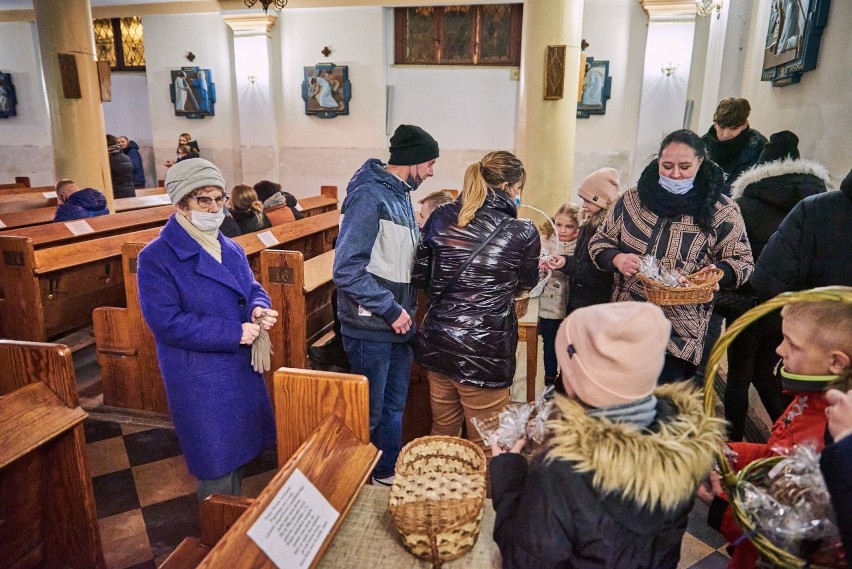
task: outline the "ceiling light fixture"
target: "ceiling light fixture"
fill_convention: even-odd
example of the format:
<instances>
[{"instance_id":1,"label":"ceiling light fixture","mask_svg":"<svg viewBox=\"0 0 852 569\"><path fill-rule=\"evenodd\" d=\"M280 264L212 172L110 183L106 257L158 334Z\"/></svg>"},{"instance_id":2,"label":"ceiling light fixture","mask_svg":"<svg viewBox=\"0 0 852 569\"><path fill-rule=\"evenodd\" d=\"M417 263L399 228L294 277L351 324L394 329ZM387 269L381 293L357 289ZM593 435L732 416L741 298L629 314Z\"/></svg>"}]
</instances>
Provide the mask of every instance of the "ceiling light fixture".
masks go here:
<instances>
[{"instance_id":1,"label":"ceiling light fixture","mask_svg":"<svg viewBox=\"0 0 852 569\"><path fill-rule=\"evenodd\" d=\"M274 7L280 11L288 4L288 0L259 0L261 4L265 13L267 13L270 6ZM257 0L244 0L244 4L249 8L251 8L259 1Z\"/></svg>"}]
</instances>

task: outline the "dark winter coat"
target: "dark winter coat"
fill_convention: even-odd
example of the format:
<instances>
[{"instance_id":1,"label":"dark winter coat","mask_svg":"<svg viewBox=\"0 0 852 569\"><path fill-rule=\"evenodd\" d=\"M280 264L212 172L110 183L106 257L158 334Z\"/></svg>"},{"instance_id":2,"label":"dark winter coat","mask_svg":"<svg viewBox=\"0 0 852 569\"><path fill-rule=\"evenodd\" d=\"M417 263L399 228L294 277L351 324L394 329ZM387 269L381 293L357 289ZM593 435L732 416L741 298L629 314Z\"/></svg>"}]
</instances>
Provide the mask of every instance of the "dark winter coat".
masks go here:
<instances>
[{"instance_id":1,"label":"dark winter coat","mask_svg":"<svg viewBox=\"0 0 852 569\"><path fill-rule=\"evenodd\" d=\"M238 237L242 234L239 225L227 209L225 210L226 216L222 224L219 229L222 234L227 237L232 238Z\"/></svg>"},{"instance_id":2,"label":"dark winter coat","mask_svg":"<svg viewBox=\"0 0 852 569\"><path fill-rule=\"evenodd\" d=\"M825 167L816 162L804 160L781 160L755 166L741 175L732 186L732 198L739 206L746 228L754 259L758 259L764 247L786 216L798 202L807 197L825 192L830 183L829 174Z\"/></svg>"},{"instance_id":3,"label":"dark winter coat","mask_svg":"<svg viewBox=\"0 0 852 569\"><path fill-rule=\"evenodd\" d=\"M735 288L747 281L753 270L753 261L743 221L738 209L731 199L722 194L722 171L714 162L705 160L697 172L693 189L682 195L671 194L659 185L658 163L655 159L644 170L636 187L630 189L616 200L590 244L591 257L599 268L615 272L612 301L647 301L647 296L643 285L637 274L627 279L616 269L613 260L618 253L632 253L642 257L650 254L669 270L678 269L688 276L713 263L726 274L719 283L721 287ZM672 333L667 350L671 355L696 365L700 362L713 305L711 301L706 304L663 306L663 310L672 324Z\"/></svg>"},{"instance_id":4,"label":"dark winter coat","mask_svg":"<svg viewBox=\"0 0 852 569\"><path fill-rule=\"evenodd\" d=\"M144 168L142 159L137 142L130 140L126 148L122 149L123 153L130 158L133 165L133 183L135 188L145 188L146 184Z\"/></svg>"},{"instance_id":5,"label":"dark winter coat","mask_svg":"<svg viewBox=\"0 0 852 569\"><path fill-rule=\"evenodd\" d=\"M654 393L658 399L656 420L646 429L589 416L578 402L564 398L557 399L561 416L547 423L553 434L544 451L529 463L519 454L505 453L494 458L491 464L492 497L496 513L494 537L502 553L503 569L569 569L573 568L630 569L674 569L678 564L683 536L697 486L708 473L722 440L722 421L705 415L701 395L682 384L659 386Z\"/></svg>"},{"instance_id":6,"label":"dark winter coat","mask_svg":"<svg viewBox=\"0 0 852 569\"><path fill-rule=\"evenodd\" d=\"M568 314L579 308L609 302L612 295L614 275L612 271L602 270L595 266L590 256L589 247L590 242L607 212L606 210L601 210L592 216L581 226L573 255L565 257L567 263L561 270L568 275Z\"/></svg>"},{"instance_id":7,"label":"dark winter coat","mask_svg":"<svg viewBox=\"0 0 852 569\"><path fill-rule=\"evenodd\" d=\"M113 197L117 199L131 197L135 197L134 176L134 168L133 163L128 156L119 151L109 153L110 171L113 187Z\"/></svg>"},{"instance_id":8,"label":"dark winter coat","mask_svg":"<svg viewBox=\"0 0 852 569\"><path fill-rule=\"evenodd\" d=\"M240 229L241 234L245 234L263 230L273 226L267 216L262 213L260 217L253 211L244 211L231 210L230 212Z\"/></svg>"},{"instance_id":9,"label":"dark winter coat","mask_svg":"<svg viewBox=\"0 0 852 569\"><path fill-rule=\"evenodd\" d=\"M840 531L848 567L852 568L852 478L849 474L852 470L852 436L847 436L838 442L825 448L821 456L820 465L837 519L837 525Z\"/></svg>"},{"instance_id":10,"label":"dark winter coat","mask_svg":"<svg viewBox=\"0 0 852 569\"><path fill-rule=\"evenodd\" d=\"M346 196L341 208L341 225L336 244L333 278L338 291L337 312L343 335L366 341L400 343L408 341L415 333L414 325L406 334L396 334L391 326L406 309L413 322L416 310L416 292L411 283L411 267L418 236L418 229L410 196L411 187L385 169L385 165L376 158L364 163L349 182Z\"/></svg>"},{"instance_id":11,"label":"dark winter coat","mask_svg":"<svg viewBox=\"0 0 852 569\"><path fill-rule=\"evenodd\" d=\"M702 138L707 148L709 158L715 162L723 169L725 177L723 194L731 196L731 186L741 174L756 164L764 146L768 142L765 136L756 130L749 127L733 139L723 142L718 140L714 125L709 130Z\"/></svg>"},{"instance_id":12,"label":"dark winter coat","mask_svg":"<svg viewBox=\"0 0 852 569\"><path fill-rule=\"evenodd\" d=\"M821 286L838 285L852 286L852 263L850 259L850 245L852 241L852 173L842 182L840 191L831 191L806 198L797 204L787 216L764 248L751 280L752 286L759 298L770 298L782 292L802 290Z\"/></svg>"},{"instance_id":13,"label":"dark winter coat","mask_svg":"<svg viewBox=\"0 0 852 569\"><path fill-rule=\"evenodd\" d=\"M504 388L512 384L516 366L515 354L518 340L518 325L513 300L518 292L531 289L537 282L541 241L535 225L526 220L518 220L516 206L504 191L497 190L488 192L485 202L468 225L460 227L457 223L462 204L460 200L437 207L426 222L416 254L412 280L415 286L426 290L428 306L418 337L418 361L422 367L441 373L462 384L492 388ZM450 287L444 288L460 266L505 218L511 220L477 255Z\"/></svg>"},{"instance_id":14,"label":"dark winter coat","mask_svg":"<svg viewBox=\"0 0 852 569\"><path fill-rule=\"evenodd\" d=\"M220 264L171 217L160 235L139 253L137 275L142 313L155 338L159 365L165 385L169 407L179 442L190 472L199 479L215 479L231 472L256 457L275 441L275 426L270 402L263 376L252 369L251 362L251 347L240 344L243 323L251 321L251 314L255 307L268 308L272 305L267 294L255 280L243 250L239 245L219 234L222 256Z\"/></svg>"},{"instance_id":15,"label":"dark winter coat","mask_svg":"<svg viewBox=\"0 0 852 569\"><path fill-rule=\"evenodd\" d=\"M66 202L58 206L54 218L54 222L65 221L94 217L108 214L109 212L105 195L100 191L90 188L85 188L71 194Z\"/></svg>"}]
</instances>

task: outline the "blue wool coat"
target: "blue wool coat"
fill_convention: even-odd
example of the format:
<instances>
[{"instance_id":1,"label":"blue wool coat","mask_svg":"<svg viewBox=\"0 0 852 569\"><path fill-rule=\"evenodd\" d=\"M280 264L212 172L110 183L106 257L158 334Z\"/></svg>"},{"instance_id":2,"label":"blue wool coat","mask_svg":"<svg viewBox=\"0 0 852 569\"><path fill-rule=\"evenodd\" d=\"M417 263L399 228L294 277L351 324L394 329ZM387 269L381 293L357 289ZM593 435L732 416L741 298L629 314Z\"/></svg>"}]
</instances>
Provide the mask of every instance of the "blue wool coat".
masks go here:
<instances>
[{"instance_id":1,"label":"blue wool coat","mask_svg":"<svg viewBox=\"0 0 852 569\"><path fill-rule=\"evenodd\" d=\"M159 236L139 253L137 271L140 303L143 315L155 338L159 363L177 436L190 472L199 479L214 479L225 475L250 461L275 441L274 419L263 377L252 369L250 347L241 345L242 323L250 321L253 309L258 306L268 308L272 305L267 294L254 278L243 249L220 233L218 237L222 250L222 263L218 262L171 217Z\"/></svg>"}]
</instances>

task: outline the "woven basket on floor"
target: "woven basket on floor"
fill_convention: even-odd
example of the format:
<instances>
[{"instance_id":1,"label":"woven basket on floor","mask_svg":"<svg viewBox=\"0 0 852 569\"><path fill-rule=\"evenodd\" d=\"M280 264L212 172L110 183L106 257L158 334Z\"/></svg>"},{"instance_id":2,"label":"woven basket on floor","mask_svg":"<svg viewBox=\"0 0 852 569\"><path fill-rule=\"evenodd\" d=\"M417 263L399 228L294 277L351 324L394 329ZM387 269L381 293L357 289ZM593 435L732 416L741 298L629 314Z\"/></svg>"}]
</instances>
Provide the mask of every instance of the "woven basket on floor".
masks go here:
<instances>
[{"instance_id":1,"label":"woven basket on floor","mask_svg":"<svg viewBox=\"0 0 852 569\"><path fill-rule=\"evenodd\" d=\"M530 292L525 292L515 297L514 301L516 314L518 319L523 318L527 314L530 298Z\"/></svg>"},{"instance_id":2,"label":"woven basket on floor","mask_svg":"<svg viewBox=\"0 0 852 569\"><path fill-rule=\"evenodd\" d=\"M707 271L699 272L684 277L690 285L679 287L672 287L647 277L641 273L637 273L638 278L642 281L648 301L661 306L703 304L712 301L716 283L724 276L724 272L720 268Z\"/></svg>"},{"instance_id":3,"label":"woven basket on floor","mask_svg":"<svg viewBox=\"0 0 852 569\"><path fill-rule=\"evenodd\" d=\"M762 555L776 567L787 569L819 569L825 566L812 564L780 548L757 530L754 521L742 505L742 484L747 481L753 481L778 461L777 457L758 460L746 466L738 473L733 472L726 456L721 451L717 460L725 484L732 499L730 505L735 519L740 527ZM708 360L705 382L705 410L710 416L715 414L717 399L714 387L715 376L730 344L747 326L765 315L775 311L787 304L831 300L852 303L852 293L840 290L836 287L827 287L797 292L784 293L749 310L727 327L725 331L713 347Z\"/></svg>"},{"instance_id":4,"label":"woven basket on floor","mask_svg":"<svg viewBox=\"0 0 852 569\"><path fill-rule=\"evenodd\" d=\"M472 549L479 535L485 497L486 456L479 446L458 437L440 436L428 436L414 440L403 448L397 462L394 483L390 491L389 510L405 547L416 556L431 561L434 567L441 567L442 563L458 558Z\"/></svg>"}]
</instances>

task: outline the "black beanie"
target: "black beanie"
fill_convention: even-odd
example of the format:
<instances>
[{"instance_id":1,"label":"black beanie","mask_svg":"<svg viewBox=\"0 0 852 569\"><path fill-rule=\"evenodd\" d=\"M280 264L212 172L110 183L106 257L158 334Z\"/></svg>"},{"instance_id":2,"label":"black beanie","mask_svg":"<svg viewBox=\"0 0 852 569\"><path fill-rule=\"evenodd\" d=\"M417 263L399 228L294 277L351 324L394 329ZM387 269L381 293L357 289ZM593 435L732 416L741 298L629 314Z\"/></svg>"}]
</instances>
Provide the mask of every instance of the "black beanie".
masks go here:
<instances>
[{"instance_id":1,"label":"black beanie","mask_svg":"<svg viewBox=\"0 0 852 569\"><path fill-rule=\"evenodd\" d=\"M439 150L437 141L419 126L403 125L398 126L390 140L390 152L389 165L417 165L438 158Z\"/></svg>"},{"instance_id":2,"label":"black beanie","mask_svg":"<svg viewBox=\"0 0 852 569\"><path fill-rule=\"evenodd\" d=\"M769 141L764 147L758 159L758 164L761 164L786 158L799 159L800 155L797 147L799 139L792 131L781 131L771 135Z\"/></svg>"}]
</instances>

